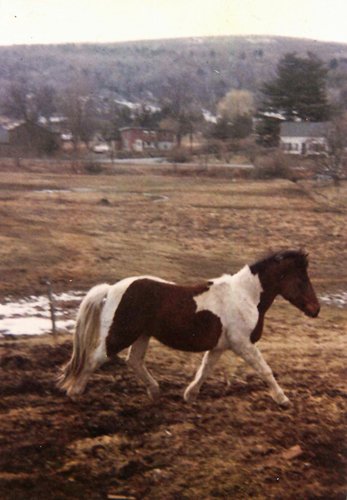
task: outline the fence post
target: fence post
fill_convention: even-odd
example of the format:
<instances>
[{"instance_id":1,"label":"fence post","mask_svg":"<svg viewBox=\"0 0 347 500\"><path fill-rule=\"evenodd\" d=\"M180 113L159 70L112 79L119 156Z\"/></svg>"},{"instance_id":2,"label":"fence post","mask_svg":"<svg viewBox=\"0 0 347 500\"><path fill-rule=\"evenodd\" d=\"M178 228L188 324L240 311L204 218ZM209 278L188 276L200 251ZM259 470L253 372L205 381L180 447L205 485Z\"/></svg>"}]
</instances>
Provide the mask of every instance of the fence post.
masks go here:
<instances>
[{"instance_id":1,"label":"fence post","mask_svg":"<svg viewBox=\"0 0 347 500\"><path fill-rule=\"evenodd\" d=\"M51 281L49 279L45 279L44 281L47 286L47 292L50 310L50 314L52 323L52 335L56 335L57 332L56 327L56 322L55 311L53 294Z\"/></svg>"}]
</instances>

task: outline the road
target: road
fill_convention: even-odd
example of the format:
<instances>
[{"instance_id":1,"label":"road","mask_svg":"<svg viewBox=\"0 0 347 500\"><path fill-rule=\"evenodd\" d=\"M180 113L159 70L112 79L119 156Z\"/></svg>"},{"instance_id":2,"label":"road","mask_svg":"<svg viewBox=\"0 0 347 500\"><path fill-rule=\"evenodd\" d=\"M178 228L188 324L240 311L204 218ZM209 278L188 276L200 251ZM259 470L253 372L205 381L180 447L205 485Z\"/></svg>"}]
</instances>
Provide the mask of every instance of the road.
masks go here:
<instances>
[{"instance_id":1,"label":"road","mask_svg":"<svg viewBox=\"0 0 347 500\"><path fill-rule=\"evenodd\" d=\"M229 163L201 163L197 162L185 163L177 163L169 162L164 158L136 158L116 159L112 160L101 155L97 156L93 155L92 160L102 163L112 163L115 165L140 165L138 164L144 165L146 164L152 166L166 166L171 167L176 164L176 165L189 166L196 168L217 167L229 168L248 169L253 169L255 165L251 164Z\"/></svg>"}]
</instances>

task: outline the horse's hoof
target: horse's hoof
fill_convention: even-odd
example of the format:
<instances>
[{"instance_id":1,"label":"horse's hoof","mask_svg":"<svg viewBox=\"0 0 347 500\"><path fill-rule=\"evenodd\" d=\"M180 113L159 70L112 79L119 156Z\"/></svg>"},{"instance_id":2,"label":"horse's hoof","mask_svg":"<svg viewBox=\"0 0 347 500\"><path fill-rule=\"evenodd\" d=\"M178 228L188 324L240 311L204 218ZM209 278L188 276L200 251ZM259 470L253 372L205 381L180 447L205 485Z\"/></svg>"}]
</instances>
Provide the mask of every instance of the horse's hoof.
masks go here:
<instances>
[{"instance_id":1,"label":"horse's hoof","mask_svg":"<svg viewBox=\"0 0 347 500\"><path fill-rule=\"evenodd\" d=\"M160 391L159 387L155 388L152 388L147 390L147 393L150 399L155 402L156 400L157 402L160 398Z\"/></svg>"},{"instance_id":2,"label":"horse's hoof","mask_svg":"<svg viewBox=\"0 0 347 500\"><path fill-rule=\"evenodd\" d=\"M198 394L198 392L191 392L185 391L184 396L184 401L187 403L194 403L196 401Z\"/></svg>"},{"instance_id":3,"label":"horse's hoof","mask_svg":"<svg viewBox=\"0 0 347 500\"><path fill-rule=\"evenodd\" d=\"M74 393L76 394L68 394L68 398L71 402L76 403L80 402L82 399L82 394L78 393Z\"/></svg>"},{"instance_id":4,"label":"horse's hoof","mask_svg":"<svg viewBox=\"0 0 347 500\"><path fill-rule=\"evenodd\" d=\"M69 399L75 402L80 400L83 395L84 390L68 390L66 393Z\"/></svg>"},{"instance_id":5,"label":"horse's hoof","mask_svg":"<svg viewBox=\"0 0 347 500\"><path fill-rule=\"evenodd\" d=\"M283 391L279 392L275 392L277 393L271 391L270 394L272 398L279 406L284 407L289 407L291 404L290 400L288 398L284 393Z\"/></svg>"},{"instance_id":6,"label":"horse's hoof","mask_svg":"<svg viewBox=\"0 0 347 500\"><path fill-rule=\"evenodd\" d=\"M285 396L284 397L281 401L278 402L278 403L280 407L285 408L287 409L291 407L292 405L291 401Z\"/></svg>"}]
</instances>

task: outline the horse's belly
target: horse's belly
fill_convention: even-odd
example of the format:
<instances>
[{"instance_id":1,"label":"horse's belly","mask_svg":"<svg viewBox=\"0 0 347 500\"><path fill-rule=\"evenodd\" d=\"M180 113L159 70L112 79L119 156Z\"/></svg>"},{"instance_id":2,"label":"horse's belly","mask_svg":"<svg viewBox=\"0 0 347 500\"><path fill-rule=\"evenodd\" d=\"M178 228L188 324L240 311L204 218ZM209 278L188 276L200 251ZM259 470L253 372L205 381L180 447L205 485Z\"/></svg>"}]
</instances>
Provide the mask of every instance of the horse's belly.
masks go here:
<instances>
[{"instance_id":1,"label":"horse's belly","mask_svg":"<svg viewBox=\"0 0 347 500\"><path fill-rule=\"evenodd\" d=\"M219 317L209 311L205 310L197 313L185 323L181 318L175 321L174 320L169 323L166 321L159 323L152 333L153 336L162 343L172 348L184 351L193 352L201 352L210 350L216 347L222 334L222 324Z\"/></svg>"}]
</instances>

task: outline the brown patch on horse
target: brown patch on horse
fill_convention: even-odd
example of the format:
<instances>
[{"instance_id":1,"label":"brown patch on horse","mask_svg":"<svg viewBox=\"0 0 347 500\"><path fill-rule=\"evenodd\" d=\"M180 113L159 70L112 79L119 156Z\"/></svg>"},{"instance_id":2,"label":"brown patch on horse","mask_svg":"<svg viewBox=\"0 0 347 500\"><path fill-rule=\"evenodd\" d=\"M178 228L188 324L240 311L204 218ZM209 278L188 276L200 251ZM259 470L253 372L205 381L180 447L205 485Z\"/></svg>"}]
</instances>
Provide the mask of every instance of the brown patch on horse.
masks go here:
<instances>
[{"instance_id":1,"label":"brown patch on horse","mask_svg":"<svg viewBox=\"0 0 347 500\"><path fill-rule=\"evenodd\" d=\"M222 332L222 326L220 318L208 310L197 311L197 304L193 298L209 290L210 285L206 283L198 286L182 286L153 280L145 278L134 281L125 292L117 309L106 340L107 355L111 356L130 346L140 335L153 336L164 344L172 348L190 352L201 352L213 349L217 344Z\"/></svg>"},{"instance_id":2,"label":"brown patch on horse","mask_svg":"<svg viewBox=\"0 0 347 500\"><path fill-rule=\"evenodd\" d=\"M265 314L271 305L275 297L273 293L268 292L264 291L261 294L260 301L258 305L259 317L257 323L255 327L251 333L250 339L252 343L254 343L260 340L262 334L264 323Z\"/></svg>"},{"instance_id":3,"label":"brown patch on horse","mask_svg":"<svg viewBox=\"0 0 347 500\"><path fill-rule=\"evenodd\" d=\"M262 334L264 322L264 315L266 314L259 314L259 316L257 324L253 331L252 330L250 338L251 342L251 343L255 343L260 340Z\"/></svg>"}]
</instances>

